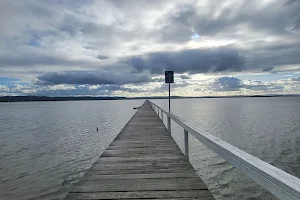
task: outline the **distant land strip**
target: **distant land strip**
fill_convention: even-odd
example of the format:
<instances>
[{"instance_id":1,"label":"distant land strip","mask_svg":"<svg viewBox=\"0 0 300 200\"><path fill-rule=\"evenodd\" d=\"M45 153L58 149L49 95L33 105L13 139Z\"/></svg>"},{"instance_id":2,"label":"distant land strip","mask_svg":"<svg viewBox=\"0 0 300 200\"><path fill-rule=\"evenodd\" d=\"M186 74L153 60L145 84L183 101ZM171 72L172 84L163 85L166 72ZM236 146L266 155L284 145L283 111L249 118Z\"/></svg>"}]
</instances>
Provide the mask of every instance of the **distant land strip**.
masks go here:
<instances>
[{"instance_id":1,"label":"distant land strip","mask_svg":"<svg viewBox=\"0 0 300 200\"><path fill-rule=\"evenodd\" d=\"M162 96L142 97L103 97L83 96L62 97L58 97L38 96L0 96L0 102L18 102L39 101L69 101L90 100L122 100L143 99L166 99L169 97L167 96ZM256 97L300 97L300 94L291 94L289 95L257 95L229 96L204 96L198 97L178 96L171 96L172 99L194 98L235 98Z\"/></svg>"}]
</instances>

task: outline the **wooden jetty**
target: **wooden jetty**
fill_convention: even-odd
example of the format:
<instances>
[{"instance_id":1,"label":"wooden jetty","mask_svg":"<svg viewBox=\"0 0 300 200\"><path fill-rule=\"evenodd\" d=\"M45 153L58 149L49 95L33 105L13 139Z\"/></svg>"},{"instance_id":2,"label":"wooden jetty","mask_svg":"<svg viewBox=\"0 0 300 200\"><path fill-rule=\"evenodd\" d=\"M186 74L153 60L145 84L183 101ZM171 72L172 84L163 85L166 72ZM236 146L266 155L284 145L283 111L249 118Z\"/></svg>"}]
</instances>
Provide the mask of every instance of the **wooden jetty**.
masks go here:
<instances>
[{"instance_id":1,"label":"wooden jetty","mask_svg":"<svg viewBox=\"0 0 300 200\"><path fill-rule=\"evenodd\" d=\"M214 199L207 187L190 164L187 157L183 154L160 119L155 112L147 100L134 115L115 139L77 184L73 188L66 197L65 200L94 199L206 199Z\"/></svg>"}]
</instances>

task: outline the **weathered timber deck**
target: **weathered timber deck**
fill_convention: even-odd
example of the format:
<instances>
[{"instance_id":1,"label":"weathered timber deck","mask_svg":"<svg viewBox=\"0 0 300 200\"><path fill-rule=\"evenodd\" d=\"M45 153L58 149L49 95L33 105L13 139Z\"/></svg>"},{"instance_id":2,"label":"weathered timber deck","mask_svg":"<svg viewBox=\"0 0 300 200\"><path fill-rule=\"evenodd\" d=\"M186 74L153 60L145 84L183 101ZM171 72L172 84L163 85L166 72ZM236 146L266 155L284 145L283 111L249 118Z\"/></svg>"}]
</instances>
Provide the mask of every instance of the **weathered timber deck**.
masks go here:
<instances>
[{"instance_id":1,"label":"weathered timber deck","mask_svg":"<svg viewBox=\"0 0 300 200\"><path fill-rule=\"evenodd\" d=\"M147 100L143 105L130 120L115 139L100 157L70 192L65 199L69 200L84 199L206 199L214 199L204 183L197 174L187 159L183 154L165 127L163 123L152 108Z\"/></svg>"}]
</instances>

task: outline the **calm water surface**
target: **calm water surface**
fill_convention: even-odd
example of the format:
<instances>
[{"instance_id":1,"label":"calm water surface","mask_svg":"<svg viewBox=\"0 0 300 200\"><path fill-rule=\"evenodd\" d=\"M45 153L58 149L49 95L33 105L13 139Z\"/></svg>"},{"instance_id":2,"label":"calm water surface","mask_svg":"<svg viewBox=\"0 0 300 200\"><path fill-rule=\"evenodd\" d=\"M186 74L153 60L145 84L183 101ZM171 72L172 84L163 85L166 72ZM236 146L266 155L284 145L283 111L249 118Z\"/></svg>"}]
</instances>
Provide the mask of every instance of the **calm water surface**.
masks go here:
<instances>
[{"instance_id":1,"label":"calm water surface","mask_svg":"<svg viewBox=\"0 0 300 200\"><path fill-rule=\"evenodd\" d=\"M101 154L123 127L135 112L132 108L142 104L144 100L123 100L121 101L30 102L12 103L0 103L0 199L62 199L71 188ZM291 98L281 97L279 98L240 98L218 99L188 99L172 100L172 112L210 133L243 150L300 178L300 98L295 97ZM196 140L190 137L190 144L191 162L217 199L275 199L274 197ZM183 130L172 123L173 136L181 148L183 148ZM167 100L152 100L159 105L167 109ZM95 132L98 125L100 132Z\"/></svg>"},{"instance_id":2,"label":"calm water surface","mask_svg":"<svg viewBox=\"0 0 300 200\"><path fill-rule=\"evenodd\" d=\"M74 184L96 160L124 126L134 113L133 107L140 105L143 101L129 101L79 101L57 102L30 102L8 103L0 103L0 199L4 199L11 200L16 199L20 200L25 199L62 199ZM95 132L98 125L100 132Z\"/></svg>"},{"instance_id":3,"label":"calm water surface","mask_svg":"<svg viewBox=\"0 0 300 200\"><path fill-rule=\"evenodd\" d=\"M217 99L196 99L172 100L172 112L205 131L281 169L291 174L300 178L300 97L277 97L275 98L239 98ZM191 161L198 173L204 180L216 198L221 199L277 199L253 181L244 175L191 136L190 135L191 147L190 145ZM172 122L172 130L173 136L182 150L184 149L183 136L183 132L182 128ZM165 100L154 100L154 102L167 110L169 103Z\"/></svg>"}]
</instances>

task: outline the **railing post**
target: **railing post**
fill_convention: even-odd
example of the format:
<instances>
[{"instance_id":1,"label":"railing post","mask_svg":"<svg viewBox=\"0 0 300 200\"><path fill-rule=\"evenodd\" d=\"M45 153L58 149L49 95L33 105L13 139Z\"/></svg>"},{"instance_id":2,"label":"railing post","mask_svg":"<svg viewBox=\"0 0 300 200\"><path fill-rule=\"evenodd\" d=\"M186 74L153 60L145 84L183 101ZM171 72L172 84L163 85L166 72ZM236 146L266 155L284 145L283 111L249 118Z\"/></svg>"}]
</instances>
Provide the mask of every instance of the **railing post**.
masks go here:
<instances>
[{"instance_id":1,"label":"railing post","mask_svg":"<svg viewBox=\"0 0 300 200\"><path fill-rule=\"evenodd\" d=\"M185 157L186 155L188 159L189 157L189 149L188 134L188 130L187 132L184 128L184 138L185 152Z\"/></svg>"},{"instance_id":2,"label":"railing post","mask_svg":"<svg viewBox=\"0 0 300 200\"><path fill-rule=\"evenodd\" d=\"M170 131L171 127L170 117L168 115L167 119L168 127L169 132L171 132L171 129Z\"/></svg>"},{"instance_id":3,"label":"railing post","mask_svg":"<svg viewBox=\"0 0 300 200\"><path fill-rule=\"evenodd\" d=\"M163 122L163 112L161 108L161 119Z\"/></svg>"},{"instance_id":4,"label":"railing post","mask_svg":"<svg viewBox=\"0 0 300 200\"><path fill-rule=\"evenodd\" d=\"M159 106L158 108L158 114L157 112L158 116L159 117L160 117L159 110Z\"/></svg>"}]
</instances>

